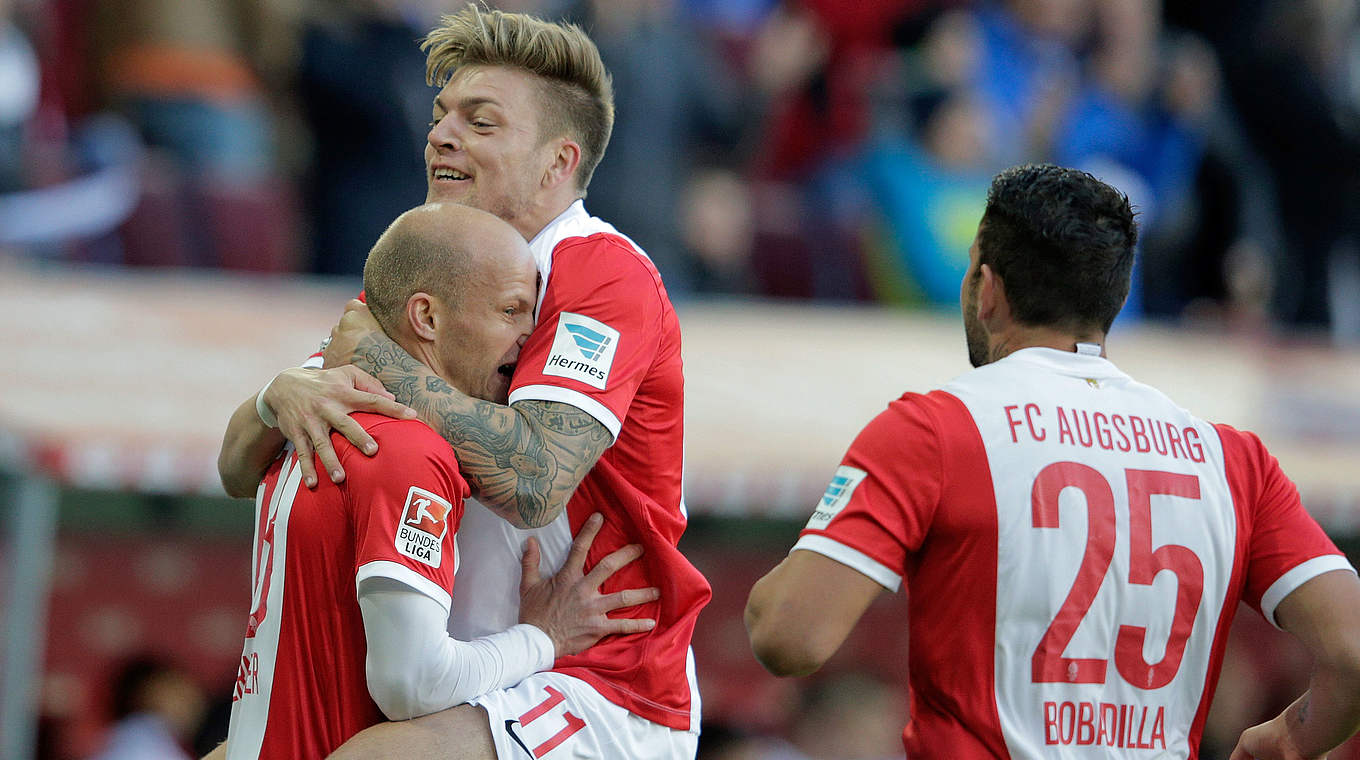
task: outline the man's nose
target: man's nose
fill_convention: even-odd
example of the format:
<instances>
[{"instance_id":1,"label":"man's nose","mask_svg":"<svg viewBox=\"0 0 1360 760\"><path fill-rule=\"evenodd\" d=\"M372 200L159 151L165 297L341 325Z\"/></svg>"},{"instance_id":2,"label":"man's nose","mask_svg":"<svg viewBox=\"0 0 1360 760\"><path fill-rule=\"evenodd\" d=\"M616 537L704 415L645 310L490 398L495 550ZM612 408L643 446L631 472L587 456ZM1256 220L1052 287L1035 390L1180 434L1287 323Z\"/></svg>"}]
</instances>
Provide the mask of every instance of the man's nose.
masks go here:
<instances>
[{"instance_id":1,"label":"man's nose","mask_svg":"<svg viewBox=\"0 0 1360 760\"><path fill-rule=\"evenodd\" d=\"M432 147L438 149L459 150L460 143L452 125L451 117L446 116L433 123L427 135L427 140Z\"/></svg>"}]
</instances>

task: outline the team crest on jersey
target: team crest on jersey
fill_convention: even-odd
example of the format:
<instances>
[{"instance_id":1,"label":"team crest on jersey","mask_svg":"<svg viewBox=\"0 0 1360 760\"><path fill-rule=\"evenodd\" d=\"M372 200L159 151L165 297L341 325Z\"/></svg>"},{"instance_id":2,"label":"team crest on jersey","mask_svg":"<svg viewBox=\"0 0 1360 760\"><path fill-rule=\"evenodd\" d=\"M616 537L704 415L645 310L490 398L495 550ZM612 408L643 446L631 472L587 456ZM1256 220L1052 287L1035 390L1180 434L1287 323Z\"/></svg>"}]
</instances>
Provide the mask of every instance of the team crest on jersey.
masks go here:
<instances>
[{"instance_id":1,"label":"team crest on jersey","mask_svg":"<svg viewBox=\"0 0 1360 760\"><path fill-rule=\"evenodd\" d=\"M396 535L395 546L400 554L435 568L439 568L442 560L442 543L448 531L448 518L452 508L450 502L427 490L412 486L409 490Z\"/></svg>"},{"instance_id":2,"label":"team crest on jersey","mask_svg":"<svg viewBox=\"0 0 1360 760\"><path fill-rule=\"evenodd\" d=\"M602 390L606 387L620 336L618 331L599 321L583 315L569 312L563 312L559 314L557 330L551 350L543 370L543 374L558 376L576 380Z\"/></svg>"},{"instance_id":3,"label":"team crest on jersey","mask_svg":"<svg viewBox=\"0 0 1360 760\"><path fill-rule=\"evenodd\" d=\"M807 525L808 529L825 529L829 523L848 503L854 491L866 476L866 472L857 468L842 465L837 469L824 494Z\"/></svg>"}]
</instances>

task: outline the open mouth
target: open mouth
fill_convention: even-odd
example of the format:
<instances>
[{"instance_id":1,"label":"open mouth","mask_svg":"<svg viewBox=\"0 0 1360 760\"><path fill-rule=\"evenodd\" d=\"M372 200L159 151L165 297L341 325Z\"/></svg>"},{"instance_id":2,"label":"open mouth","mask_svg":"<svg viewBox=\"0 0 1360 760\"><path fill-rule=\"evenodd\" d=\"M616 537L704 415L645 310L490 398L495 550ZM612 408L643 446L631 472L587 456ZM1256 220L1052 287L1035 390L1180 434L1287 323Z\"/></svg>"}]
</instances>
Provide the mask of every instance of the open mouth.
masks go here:
<instances>
[{"instance_id":1,"label":"open mouth","mask_svg":"<svg viewBox=\"0 0 1360 760\"><path fill-rule=\"evenodd\" d=\"M433 178L437 181L459 181L471 179L470 175L461 172L453 169L445 168L438 168L433 171Z\"/></svg>"}]
</instances>

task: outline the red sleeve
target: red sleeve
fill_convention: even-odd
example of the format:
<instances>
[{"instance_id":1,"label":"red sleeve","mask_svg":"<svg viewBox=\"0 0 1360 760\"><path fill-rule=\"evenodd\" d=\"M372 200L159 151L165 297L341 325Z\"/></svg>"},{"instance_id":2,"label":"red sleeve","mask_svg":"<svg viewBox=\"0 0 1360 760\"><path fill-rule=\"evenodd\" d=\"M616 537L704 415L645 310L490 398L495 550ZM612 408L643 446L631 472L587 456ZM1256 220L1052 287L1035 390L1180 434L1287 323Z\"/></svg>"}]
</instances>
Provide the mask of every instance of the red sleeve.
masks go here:
<instances>
[{"instance_id":1,"label":"red sleeve","mask_svg":"<svg viewBox=\"0 0 1360 760\"><path fill-rule=\"evenodd\" d=\"M395 579L435 599L448 609L458 560L455 537L470 489L459 473L451 448L422 422L383 419L365 426L379 444L379 454L367 458L350 447L343 464L347 472L346 491L354 521L356 583L374 575Z\"/></svg>"},{"instance_id":2,"label":"red sleeve","mask_svg":"<svg viewBox=\"0 0 1360 760\"><path fill-rule=\"evenodd\" d=\"M594 416L617 437L622 419L656 357L663 332L663 319L669 307L656 269L621 236L603 233L563 241L554 251L548 282L539 311L538 325L521 353L510 396L510 403L531 399L567 402Z\"/></svg>"},{"instance_id":3,"label":"red sleeve","mask_svg":"<svg viewBox=\"0 0 1360 760\"><path fill-rule=\"evenodd\" d=\"M1270 454L1256 435L1224 425L1216 425L1222 444L1228 481L1245 534L1246 570L1243 599L1273 623L1275 606L1291 591L1322 572L1351 567L1346 559L1304 508L1294 483L1286 477L1274 456Z\"/></svg>"},{"instance_id":4,"label":"red sleeve","mask_svg":"<svg viewBox=\"0 0 1360 760\"><path fill-rule=\"evenodd\" d=\"M942 458L938 435L926 407L928 399L917 394L906 394L868 424L852 444L794 548L816 550L863 572L889 589L896 589L905 573L908 555L919 549L929 530L941 496ZM827 545L828 541L851 551L839 556L840 549Z\"/></svg>"}]
</instances>

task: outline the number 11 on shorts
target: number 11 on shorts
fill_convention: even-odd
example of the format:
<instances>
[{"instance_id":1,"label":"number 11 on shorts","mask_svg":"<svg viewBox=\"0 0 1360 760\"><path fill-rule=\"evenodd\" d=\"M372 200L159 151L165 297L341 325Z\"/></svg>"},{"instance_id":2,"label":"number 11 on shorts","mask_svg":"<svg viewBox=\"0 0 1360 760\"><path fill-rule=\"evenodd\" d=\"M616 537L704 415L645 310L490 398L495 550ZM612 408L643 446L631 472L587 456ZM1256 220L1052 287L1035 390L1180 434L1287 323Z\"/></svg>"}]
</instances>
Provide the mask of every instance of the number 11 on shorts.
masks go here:
<instances>
[{"instance_id":1,"label":"number 11 on shorts","mask_svg":"<svg viewBox=\"0 0 1360 760\"><path fill-rule=\"evenodd\" d=\"M545 686L548 697L538 705L521 715L517 721L506 720L506 730L514 741L534 758L541 758L559 746L569 738L586 726L585 721L569 711L564 711L561 716L565 724L562 728L544 740L531 750L514 729L516 723L523 727L528 728L530 724L544 717L565 700L564 693L550 686ZM534 731L540 735L544 729L534 727L541 730Z\"/></svg>"}]
</instances>

